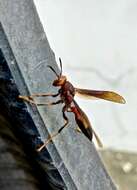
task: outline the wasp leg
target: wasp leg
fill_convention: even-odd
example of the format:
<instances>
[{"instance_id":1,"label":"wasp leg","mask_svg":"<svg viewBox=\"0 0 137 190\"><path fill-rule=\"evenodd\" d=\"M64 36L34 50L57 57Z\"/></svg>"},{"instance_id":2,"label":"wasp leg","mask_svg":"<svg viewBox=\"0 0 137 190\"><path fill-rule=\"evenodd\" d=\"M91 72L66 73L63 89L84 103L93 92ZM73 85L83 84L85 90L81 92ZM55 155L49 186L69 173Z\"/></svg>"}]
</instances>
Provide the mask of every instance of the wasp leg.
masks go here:
<instances>
[{"instance_id":1,"label":"wasp leg","mask_svg":"<svg viewBox=\"0 0 137 190\"><path fill-rule=\"evenodd\" d=\"M33 94L29 96L23 96L19 95L19 98L24 100L25 101L26 101L30 103L36 104L34 100L34 97L43 97L50 96L55 97L59 95L61 93L58 92L57 94L47 93L45 93Z\"/></svg>"},{"instance_id":2,"label":"wasp leg","mask_svg":"<svg viewBox=\"0 0 137 190\"><path fill-rule=\"evenodd\" d=\"M78 127L74 129L76 130L75 131L79 133L81 133L82 132L80 128Z\"/></svg>"},{"instance_id":3,"label":"wasp leg","mask_svg":"<svg viewBox=\"0 0 137 190\"><path fill-rule=\"evenodd\" d=\"M32 96L22 96L20 94L18 98L30 103L35 104L36 104L33 99L33 98L30 97Z\"/></svg>"},{"instance_id":4,"label":"wasp leg","mask_svg":"<svg viewBox=\"0 0 137 190\"><path fill-rule=\"evenodd\" d=\"M64 106L62 110L63 114L63 117L65 121L65 123L57 132L50 136L46 142L39 148L37 150L39 153L46 145L47 147L47 145L51 140L52 142L52 139L58 135L60 132L61 134L61 132L66 126L67 128L67 124L69 123L69 121L66 115L65 116L66 106Z\"/></svg>"},{"instance_id":5,"label":"wasp leg","mask_svg":"<svg viewBox=\"0 0 137 190\"><path fill-rule=\"evenodd\" d=\"M45 103L34 103L38 106L45 106L43 105L49 106L58 104L63 103L62 100L59 100L55 102Z\"/></svg>"},{"instance_id":6,"label":"wasp leg","mask_svg":"<svg viewBox=\"0 0 137 190\"><path fill-rule=\"evenodd\" d=\"M49 93L45 93L33 94L30 96L31 98L36 97L40 97L45 96L43 97L48 96L50 96L55 97L59 95L61 93L58 92L57 94Z\"/></svg>"}]
</instances>

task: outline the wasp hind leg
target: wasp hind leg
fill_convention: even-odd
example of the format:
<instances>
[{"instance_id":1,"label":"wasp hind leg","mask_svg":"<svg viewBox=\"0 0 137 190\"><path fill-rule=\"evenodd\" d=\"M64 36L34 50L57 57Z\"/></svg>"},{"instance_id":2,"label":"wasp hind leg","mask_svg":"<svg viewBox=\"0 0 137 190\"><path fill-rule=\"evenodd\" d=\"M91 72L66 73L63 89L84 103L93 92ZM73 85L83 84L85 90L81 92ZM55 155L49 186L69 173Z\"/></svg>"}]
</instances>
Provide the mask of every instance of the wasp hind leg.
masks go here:
<instances>
[{"instance_id":1,"label":"wasp hind leg","mask_svg":"<svg viewBox=\"0 0 137 190\"><path fill-rule=\"evenodd\" d=\"M65 119L65 124L55 133L53 135L49 136L48 140L46 140L44 144L39 148L37 150L39 153L46 145L47 147L47 143L48 145L51 140L52 142L52 139L58 135L60 132L61 134L61 132L64 128L68 126L69 121L66 115L65 116L66 106L64 106L62 110L64 121Z\"/></svg>"}]
</instances>

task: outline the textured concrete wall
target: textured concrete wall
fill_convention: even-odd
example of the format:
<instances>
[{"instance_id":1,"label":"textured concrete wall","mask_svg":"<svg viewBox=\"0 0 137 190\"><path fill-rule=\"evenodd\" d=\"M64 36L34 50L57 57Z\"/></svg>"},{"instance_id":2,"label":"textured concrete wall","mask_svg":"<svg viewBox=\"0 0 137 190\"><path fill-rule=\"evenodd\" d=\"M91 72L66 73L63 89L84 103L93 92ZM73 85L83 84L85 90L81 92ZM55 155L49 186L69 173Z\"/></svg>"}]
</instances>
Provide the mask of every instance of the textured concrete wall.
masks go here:
<instances>
[{"instance_id":1,"label":"textured concrete wall","mask_svg":"<svg viewBox=\"0 0 137 190\"><path fill-rule=\"evenodd\" d=\"M5 33L9 42L10 47L11 47L17 63L10 61L8 63L17 85L19 89L21 94L25 93L48 92L55 92L51 84L55 76L47 69L47 65L51 65L57 69L53 53L49 46L47 39L40 22L38 17L32 0L0 0L0 20ZM70 115L70 123L69 128L66 129L55 139L53 144L49 144L47 148L52 158L55 165L59 171L68 189L72 190L75 189L84 190L82 189L89 190L93 189L96 190L105 190L116 189L105 169L94 147L93 143L89 142L88 139L81 134L77 134L74 129L75 125L76 125L74 119ZM28 105L28 109L39 131L42 140L46 140L48 133L51 134L57 130L63 123L62 115L61 110L61 106L56 106L51 108L41 107L38 108L39 114L37 114L37 110L31 106ZM21 88L20 83L22 79L26 85L26 90Z\"/></svg>"}]
</instances>

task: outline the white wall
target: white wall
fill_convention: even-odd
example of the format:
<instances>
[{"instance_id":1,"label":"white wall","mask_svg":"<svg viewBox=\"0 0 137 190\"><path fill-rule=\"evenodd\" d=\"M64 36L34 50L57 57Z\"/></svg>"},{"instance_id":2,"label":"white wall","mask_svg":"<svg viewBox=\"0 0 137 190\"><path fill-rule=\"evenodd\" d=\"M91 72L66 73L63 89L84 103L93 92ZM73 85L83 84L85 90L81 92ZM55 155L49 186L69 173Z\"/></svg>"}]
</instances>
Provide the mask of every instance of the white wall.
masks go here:
<instances>
[{"instance_id":1,"label":"white wall","mask_svg":"<svg viewBox=\"0 0 137 190\"><path fill-rule=\"evenodd\" d=\"M80 105L87 113L94 127L104 143L105 147L128 150L137 150L137 88L137 9L137 0L115 0L117 1L109 0L77 0L74 1L70 0L34 0L36 4L38 11L50 44L58 59L59 55L62 59L63 63L64 72L75 86L83 88L113 90L118 92L125 97L127 104L125 105L120 105L111 103L104 101L90 101L77 99Z\"/></svg>"}]
</instances>

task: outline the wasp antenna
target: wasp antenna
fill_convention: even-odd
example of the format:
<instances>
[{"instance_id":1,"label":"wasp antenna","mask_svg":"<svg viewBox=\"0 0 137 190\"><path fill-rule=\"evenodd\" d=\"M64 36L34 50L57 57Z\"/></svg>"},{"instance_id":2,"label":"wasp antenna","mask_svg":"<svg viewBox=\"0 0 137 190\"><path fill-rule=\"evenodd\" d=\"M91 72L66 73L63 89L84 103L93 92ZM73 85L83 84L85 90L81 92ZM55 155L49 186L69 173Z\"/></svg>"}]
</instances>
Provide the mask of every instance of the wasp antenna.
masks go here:
<instances>
[{"instance_id":1,"label":"wasp antenna","mask_svg":"<svg viewBox=\"0 0 137 190\"><path fill-rule=\"evenodd\" d=\"M60 57L59 56L60 68L61 68L60 77L62 74L62 62Z\"/></svg>"},{"instance_id":2,"label":"wasp antenna","mask_svg":"<svg viewBox=\"0 0 137 190\"><path fill-rule=\"evenodd\" d=\"M52 66L48 65L46 66L49 67L55 74L59 79L59 76Z\"/></svg>"}]
</instances>

